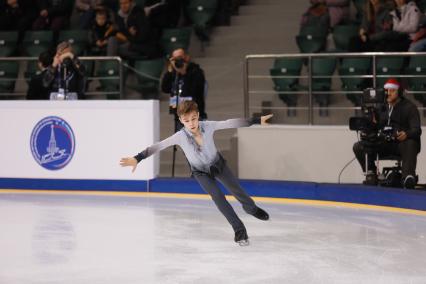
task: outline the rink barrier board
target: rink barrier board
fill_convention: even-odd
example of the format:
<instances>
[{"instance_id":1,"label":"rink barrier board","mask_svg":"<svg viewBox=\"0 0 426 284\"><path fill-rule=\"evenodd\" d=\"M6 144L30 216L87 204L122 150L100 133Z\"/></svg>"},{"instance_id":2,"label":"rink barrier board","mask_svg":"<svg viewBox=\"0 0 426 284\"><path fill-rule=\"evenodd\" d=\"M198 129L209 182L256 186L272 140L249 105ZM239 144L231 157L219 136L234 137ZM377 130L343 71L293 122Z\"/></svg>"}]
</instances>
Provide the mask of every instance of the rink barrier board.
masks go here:
<instances>
[{"instance_id":1,"label":"rink barrier board","mask_svg":"<svg viewBox=\"0 0 426 284\"><path fill-rule=\"evenodd\" d=\"M192 194L149 192L107 191L98 191L88 190L84 191L78 190L43 190L39 189L35 190L23 189L0 189L0 196L3 194L29 194L64 195L95 196L131 197L138 198L138 197L145 198L161 198L186 199L194 199L211 200L210 196L206 194ZM312 206L339 207L357 209L390 212L422 216L426 216L426 211L411 209L373 205L328 201L314 200L281 198L259 197L252 197L255 201L264 203L285 204L290 204ZM227 199L233 202L237 202L235 198L232 196L227 195Z\"/></svg>"},{"instance_id":2,"label":"rink barrier board","mask_svg":"<svg viewBox=\"0 0 426 284\"><path fill-rule=\"evenodd\" d=\"M249 180L241 180L242 187L252 196L263 198L280 198L300 200L308 200L380 206L426 211L426 191L389 188L367 186L346 184L327 184L306 182L271 181ZM82 180L60 179L30 179L8 178L0 178L0 189L12 189L54 191L79 191L122 192L144 192L172 194L197 195L206 194L194 179L188 178L160 178L147 181L141 180L137 181L123 180Z\"/></svg>"}]
</instances>

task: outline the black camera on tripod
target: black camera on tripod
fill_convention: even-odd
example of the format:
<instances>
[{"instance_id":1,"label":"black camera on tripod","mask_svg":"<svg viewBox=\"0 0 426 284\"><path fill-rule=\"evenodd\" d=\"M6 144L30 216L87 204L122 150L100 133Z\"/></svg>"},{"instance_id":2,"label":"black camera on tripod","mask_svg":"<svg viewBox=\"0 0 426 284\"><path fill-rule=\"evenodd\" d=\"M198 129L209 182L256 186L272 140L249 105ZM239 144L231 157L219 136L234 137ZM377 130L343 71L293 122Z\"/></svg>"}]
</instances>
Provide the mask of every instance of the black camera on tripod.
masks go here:
<instances>
[{"instance_id":1,"label":"black camera on tripod","mask_svg":"<svg viewBox=\"0 0 426 284\"><path fill-rule=\"evenodd\" d=\"M361 140L373 143L379 143L396 141L396 129L388 125L381 128L379 123L380 117L380 113L384 111L386 107L386 94L384 89L367 88L363 92L361 99L361 107L362 115L360 116L350 117L349 124L350 130L359 131Z\"/></svg>"}]
</instances>

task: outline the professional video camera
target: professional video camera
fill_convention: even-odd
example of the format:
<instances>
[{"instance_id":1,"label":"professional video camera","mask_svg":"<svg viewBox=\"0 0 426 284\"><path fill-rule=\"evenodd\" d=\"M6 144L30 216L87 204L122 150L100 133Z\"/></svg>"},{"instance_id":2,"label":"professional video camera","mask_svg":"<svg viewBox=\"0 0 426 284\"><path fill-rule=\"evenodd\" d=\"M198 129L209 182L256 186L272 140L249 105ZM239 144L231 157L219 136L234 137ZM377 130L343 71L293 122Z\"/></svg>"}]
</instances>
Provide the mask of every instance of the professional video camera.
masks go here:
<instances>
[{"instance_id":1,"label":"professional video camera","mask_svg":"<svg viewBox=\"0 0 426 284\"><path fill-rule=\"evenodd\" d=\"M391 142L395 140L395 129L391 126L380 126L380 113L384 111L386 106L386 95L384 89L378 89L368 88L363 91L361 98L361 104L362 116L350 117L349 124L350 130L359 131L361 140L367 141L373 143L378 142Z\"/></svg>"}]
</instances>

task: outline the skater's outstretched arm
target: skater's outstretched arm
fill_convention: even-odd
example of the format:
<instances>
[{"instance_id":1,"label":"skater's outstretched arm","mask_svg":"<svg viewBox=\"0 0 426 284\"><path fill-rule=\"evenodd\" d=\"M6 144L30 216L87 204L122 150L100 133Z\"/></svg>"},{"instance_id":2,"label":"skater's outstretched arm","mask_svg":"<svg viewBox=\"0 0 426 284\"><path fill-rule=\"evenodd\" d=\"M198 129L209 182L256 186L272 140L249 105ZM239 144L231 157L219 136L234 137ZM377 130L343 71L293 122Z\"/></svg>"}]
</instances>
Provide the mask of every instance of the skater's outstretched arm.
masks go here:
<instances>
[{"instance_id":1,"label":"skater's outstretched arm","mask_svg":"<svg viewBox=\"0 0 426 284\"><path fill-rule=\"evenodd\" d=\"M269 114L269 115L262 116L259 118L252 118L246 119L240 118L234 119L230 119L223 121L218 121L214 122L215 124L215 130L226 129L234 128L247 127L252 125L255 124L268 125L267 121L273 116L273 114Z\"/></svg>"},{"instance_id":2,"label":"skater's outstretched arm","mask_svg":"<svg viewBox=\"0 0 426 284\"><path fill-rule=\"evenodd\" d=\"M120 163L121 167L131 166L132 168L132 172L134 172L136 168L138 163L142 160L147 158L152 155L168 147L175 145L180 145L180 132L178 132L173 135L163 140L148 147L144 150L133 157L127 157L121 158Z\"/></svg>"}]
</instances>

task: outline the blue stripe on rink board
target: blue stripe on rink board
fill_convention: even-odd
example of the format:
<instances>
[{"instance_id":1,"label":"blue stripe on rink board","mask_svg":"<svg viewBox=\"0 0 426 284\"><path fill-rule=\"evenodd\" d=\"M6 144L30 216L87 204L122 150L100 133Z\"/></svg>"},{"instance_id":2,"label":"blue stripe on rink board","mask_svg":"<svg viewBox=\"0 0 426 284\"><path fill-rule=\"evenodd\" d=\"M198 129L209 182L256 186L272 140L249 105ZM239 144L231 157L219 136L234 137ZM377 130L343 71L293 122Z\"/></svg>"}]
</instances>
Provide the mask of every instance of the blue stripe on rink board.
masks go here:
<instances>
[{"instance_id":1,"label":"blue stripe on rink board","mask_svg":"<svg viewBox=\"0 0 426 284\"><path fill-rule=\"evenodd\" d=\"M91 180L69 179L35 179L13 178L0 178L0 188L7 189L30 189L53 190L90 190L113 191L121 191L138 192L147 191L148 185L146 180L131 181L127 180Z\"/></svg>"},{"instance_id":2,"label":"blue stripe on rink board","mask_svg":"<svg viewBox=\"0 0 426 284\"><path fill-rule=\"evenodd\" d=\"M400 189L344 184L326 184L306 182L267 181L261 180L242 180L241 185L251 196L317 200L356 203L374 205L395 207L422 210L426 210L426 191ZM143 180L138 181L120 180L87 180L55 179L30 179L8 178L0 178L0 188L7 189L27 189L62 190L85 190L108 191L146 192L148 189L148 182ZM204 194L204 192L195 180L191 178L160 178L149 181L149 191L152 192L198 194Z\"/></svg>"}]
</instances>

